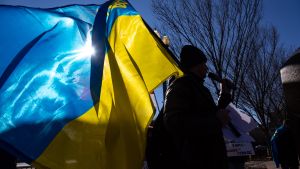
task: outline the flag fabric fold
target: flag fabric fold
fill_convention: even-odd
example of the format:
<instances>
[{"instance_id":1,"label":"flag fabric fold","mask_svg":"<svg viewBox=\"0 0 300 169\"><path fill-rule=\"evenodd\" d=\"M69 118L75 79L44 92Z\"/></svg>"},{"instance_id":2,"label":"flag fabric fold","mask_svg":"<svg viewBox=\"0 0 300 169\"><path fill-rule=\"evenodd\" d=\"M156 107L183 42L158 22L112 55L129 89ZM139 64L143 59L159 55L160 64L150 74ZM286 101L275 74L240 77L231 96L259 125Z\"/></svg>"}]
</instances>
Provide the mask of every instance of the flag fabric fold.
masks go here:
<instances>
[{"instance_id":1,"label":"flag fabric fold","mask_svg":"<svg viewBox=\"0 0 300 169\"><path fill-rule=\"evenodd\" d=\"M0 92L0 147L27 162L31 162L39 168L89 168L112 169L136 169L141 168L144 156L147 126L153 114L154 109L149 94L166 79L172 75L180 75L181 72L170 55L162 45L147 28L140 16L127 1L116 0L100 5L81 6L77 5L50 9L39 9L22 7L0 6L0 21L7 24L0 29L0 55L1 59L0 68L1 81Z\"/></svg>"}]
</instances>

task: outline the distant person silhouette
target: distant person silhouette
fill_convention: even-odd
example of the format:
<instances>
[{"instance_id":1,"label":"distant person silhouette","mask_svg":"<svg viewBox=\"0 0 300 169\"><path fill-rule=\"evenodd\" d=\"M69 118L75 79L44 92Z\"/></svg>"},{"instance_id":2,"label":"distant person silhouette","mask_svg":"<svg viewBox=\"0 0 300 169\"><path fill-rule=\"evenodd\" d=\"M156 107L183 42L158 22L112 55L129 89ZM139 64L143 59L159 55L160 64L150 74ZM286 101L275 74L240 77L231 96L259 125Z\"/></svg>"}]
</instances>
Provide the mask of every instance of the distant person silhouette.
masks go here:
<instances>
[{"instance_id":1,"label":"distant person silhouette","mask_svg":"<svg viewBox=\"0 0 300 169\"><path fill-rule=\"evenodd\" d=\"M282 125L278 128L276 130L271 140L272 151L273 159L274 160L277 167L281 166L282 169L298 169L299 164L296 146L291 130L289 122L289 120L285 120Z\"/></svg>"}]
</instances>

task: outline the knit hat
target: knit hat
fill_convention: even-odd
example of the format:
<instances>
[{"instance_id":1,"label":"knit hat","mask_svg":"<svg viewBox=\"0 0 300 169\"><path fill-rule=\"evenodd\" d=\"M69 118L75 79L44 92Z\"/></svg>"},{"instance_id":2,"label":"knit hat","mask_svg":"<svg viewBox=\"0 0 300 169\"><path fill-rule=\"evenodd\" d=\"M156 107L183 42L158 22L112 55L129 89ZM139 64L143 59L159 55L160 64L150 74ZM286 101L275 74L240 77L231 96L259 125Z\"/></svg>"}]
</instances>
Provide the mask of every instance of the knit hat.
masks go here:
<instances>
[{"instance_id":1,"label":"knit hat","mask_svg":"<svg viewBox=\"0 0 300 169\"><path fill-rule=\"evenodd\" d=\"M207 59L203 52L201 50L194 46L190 45L185 45L182 49L180 55L180 59L181 65L185 72L186 71L190 69L190 68L199 64L204 63L208 60Z\"/></svg>"}]
</instances>

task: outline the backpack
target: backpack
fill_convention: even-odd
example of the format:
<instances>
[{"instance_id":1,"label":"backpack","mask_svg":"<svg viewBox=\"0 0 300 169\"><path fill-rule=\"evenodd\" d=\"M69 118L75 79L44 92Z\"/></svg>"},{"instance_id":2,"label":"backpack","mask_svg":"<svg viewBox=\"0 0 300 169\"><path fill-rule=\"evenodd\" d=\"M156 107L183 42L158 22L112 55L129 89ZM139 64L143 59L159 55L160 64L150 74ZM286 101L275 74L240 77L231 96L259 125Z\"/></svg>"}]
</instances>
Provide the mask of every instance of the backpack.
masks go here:
<instances>
[{"instance_id":1,"label":"backpack","mask_svg":"<svg viewBox=\"0 0 300 169\"><path fill-rule=\"evenodd\" d=\"M162 109L156 119L148 128L147 139L146 154L146 158L148 166L149 169L160 169L173 168L172 165L174 165L174 159L175 151L172 145L172 141L164 126L163 113Z\"/></svg>"}]
</instances>

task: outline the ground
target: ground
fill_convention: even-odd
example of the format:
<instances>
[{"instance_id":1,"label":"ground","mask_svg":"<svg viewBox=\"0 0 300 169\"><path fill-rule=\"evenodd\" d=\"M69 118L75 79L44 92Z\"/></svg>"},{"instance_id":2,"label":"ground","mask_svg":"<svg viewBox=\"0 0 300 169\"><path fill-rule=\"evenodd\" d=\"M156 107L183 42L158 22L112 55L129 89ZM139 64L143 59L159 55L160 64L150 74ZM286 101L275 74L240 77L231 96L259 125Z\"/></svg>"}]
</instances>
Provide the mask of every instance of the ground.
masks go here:
<instances>
[{"instance_id":1,"label":"ground","mask_svg":"<svg viewBox=\"0 0 300 169\"><path fill-rule=\"evenodd\" d=\"M274 162L272 161L248 161L250 162L246 162L245 168L248 169L277 169Z\"/></svg>"}]
</instances>

